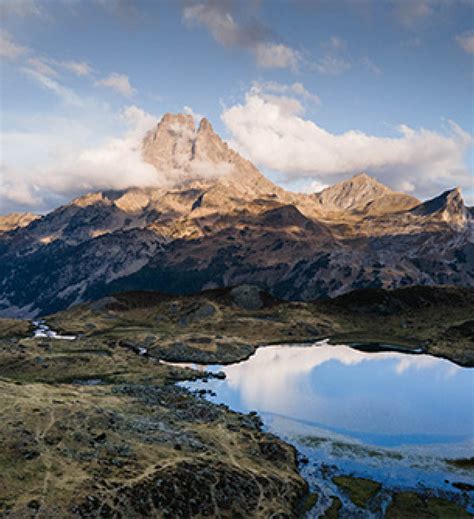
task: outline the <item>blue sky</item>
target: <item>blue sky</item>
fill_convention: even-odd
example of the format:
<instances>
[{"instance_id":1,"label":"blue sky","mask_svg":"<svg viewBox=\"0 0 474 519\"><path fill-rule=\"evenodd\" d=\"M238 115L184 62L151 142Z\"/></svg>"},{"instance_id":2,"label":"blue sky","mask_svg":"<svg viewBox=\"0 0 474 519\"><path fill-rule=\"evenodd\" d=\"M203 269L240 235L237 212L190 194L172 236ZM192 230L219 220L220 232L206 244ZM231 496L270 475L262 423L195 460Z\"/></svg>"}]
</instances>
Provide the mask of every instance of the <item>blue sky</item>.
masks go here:
<instances>
[{"instance_id":1,"label":"blue sky","mask_svg":"<svg viewBox=\"0 0 474 519\"><path fill-rule=\"evenodd\" d=\"M472 164L474 49L473 0L224 0L216 1L48 0L1 0L0 5L1 110L0 209L45 211L87 190L150 184L151 173L141 161L136 149L142 135L163 113L187 111L208 117L218 132L273 179L290 189L315 190L364 170L392 187L426 198L460 184L469 203L474 203Z\"/></svg>"}]
</instances>

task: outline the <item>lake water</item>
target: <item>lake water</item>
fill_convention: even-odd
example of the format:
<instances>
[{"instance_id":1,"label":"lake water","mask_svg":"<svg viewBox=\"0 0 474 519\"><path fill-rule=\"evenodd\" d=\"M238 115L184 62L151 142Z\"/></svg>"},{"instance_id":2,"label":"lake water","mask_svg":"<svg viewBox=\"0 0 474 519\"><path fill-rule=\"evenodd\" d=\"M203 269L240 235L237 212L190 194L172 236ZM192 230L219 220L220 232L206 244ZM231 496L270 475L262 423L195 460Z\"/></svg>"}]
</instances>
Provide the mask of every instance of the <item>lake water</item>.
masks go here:
<instances>
[{"instance_id":1,"label":"lake water","mask_svg":"<svg viewBox=\"0 0 474 519\"><path fill-rule=\"evenodd\" d=\"M453 482L473 483L472 472L455 468L446 463L446 459L467 458L474 455L474 370L457 366L449 361L422 354L416 355L390 351L371 353L360 351L347 346L332 346L323 341L311 346L272 346L260 348L246 361L227 366L205 366L209 372L225 371L225 380L213 379L182 383L192 390L209 390L206 396L211 401L228 405L231 409L243 412L257 411L262 418L266 429L293 444L309 461L302 469L302 474L322 497L339 494L330 479L336 474L349 474L373 478L392 488L434 488L446 496L459 492L452 486Z\"/></svg>"}]
</instances>

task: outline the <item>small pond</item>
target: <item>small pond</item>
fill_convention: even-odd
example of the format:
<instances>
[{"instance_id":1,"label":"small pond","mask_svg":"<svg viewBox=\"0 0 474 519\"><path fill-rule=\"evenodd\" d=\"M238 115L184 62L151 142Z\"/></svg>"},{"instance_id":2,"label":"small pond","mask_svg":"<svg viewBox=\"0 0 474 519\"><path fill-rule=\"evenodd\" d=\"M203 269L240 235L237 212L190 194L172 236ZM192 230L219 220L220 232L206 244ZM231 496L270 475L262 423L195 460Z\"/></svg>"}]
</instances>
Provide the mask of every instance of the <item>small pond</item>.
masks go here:
<instances>
[{"instance_id":1,"label":"small pond","mask_svg":"<svg viewBox=\"0 0 474 519\"><path fill-rule=\"evenodd\" d=\"M266 429L294 445L307 460L300 470L311 486L321 497L320 506L329 501L329 495L340 495L332 482L333 475L347 474L372 478L392 489L436 489L437 493L449 497L461 493L451 483L474 483L471 470L453 466L445 460L471 458L474 452L474 370L460 367L446 360L423 354L409 354L398 351L365 352L346 346L332 346L323 341L310 346L271 346L259 348L248 360L228 366L205 366L211 372L223 371L227 377L223 380L211 378L206 382L201 380L180 384L192 390L208 390L205 397L214 402L226 404L233 410L244 412L258 411Z\"/></svg>"}]
</instances>

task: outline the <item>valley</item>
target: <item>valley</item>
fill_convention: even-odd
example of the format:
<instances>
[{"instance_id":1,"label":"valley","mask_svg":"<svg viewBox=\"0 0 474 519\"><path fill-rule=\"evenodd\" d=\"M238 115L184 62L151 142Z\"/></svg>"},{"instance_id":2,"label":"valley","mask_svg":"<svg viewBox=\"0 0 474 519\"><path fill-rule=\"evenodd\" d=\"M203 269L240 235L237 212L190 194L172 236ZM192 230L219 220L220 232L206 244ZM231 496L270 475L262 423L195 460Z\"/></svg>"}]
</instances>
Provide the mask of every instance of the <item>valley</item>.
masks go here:
<instances>
[{"instance_id":1,"label":"valley","mask_svg":"<svg viewBox=\"0 0 474 519\"><path fill-rule=\"evenodd\" d=\"M304 464L297 461L296 450L263 427L257 413L238 414L177 386L176 382L213 377L205 372L172 365L177 362L229 364L252 356L257 347L272 343L315 342L327 336L335 343L366 343L362 348L384 349L383 344L394 344L416 356L420 349L466 366L472 365L474 350L472 327L473 290L453 287L406 288L391 292L380 290L358 291L327 302L306 303L281 301L253 286L246 285L229 289L214 290L190 296L172 296L149 292L121 293L45 317L46 324L60 335L77 336L73 341L34 336L35 326L27 320L0 320L1 443L6 446L1 459L0 512L7 517L91 517L132 517L159 513L166 517L185 517L207 509L211 515L297 517L316 504L330 513L342 505L307 487ZM394 495L390 513L394 516L405 507L415 506L461 514L464 506L445 495L434 498L424 493L401 493ZM349 477L347 484L358 487L360 481L339 473L330 477ZM466 506L470 489L461 491L461 502Z\"/></svg>"},{"instance_id":2,"label":"valley","mask_svg":"<svg viewBox=\"0 0 474 519\"><path fill-rule=\"evenodd\" d=\"M474 0L0 0L0 519L474 519L474 100L473 96Z\"/></svg>"}]
</instances>

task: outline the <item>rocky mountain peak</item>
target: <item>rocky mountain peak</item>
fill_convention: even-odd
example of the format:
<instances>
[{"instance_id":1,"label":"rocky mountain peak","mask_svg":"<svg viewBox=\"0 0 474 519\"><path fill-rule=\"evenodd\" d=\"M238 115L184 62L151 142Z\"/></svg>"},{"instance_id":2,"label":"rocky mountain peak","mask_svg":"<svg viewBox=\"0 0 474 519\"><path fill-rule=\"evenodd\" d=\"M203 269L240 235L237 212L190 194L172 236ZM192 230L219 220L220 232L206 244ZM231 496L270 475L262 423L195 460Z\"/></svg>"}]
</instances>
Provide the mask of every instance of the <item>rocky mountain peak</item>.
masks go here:
<instances>
[{"instance_id":1,"label":"rocky mountain peak","mask_svg":"<svg viewBox=\"0 0 474 519\"><path fill-rule=\"evenodd\" d=\"M457 187L446 191L440 195L417 206L411 211L414 213L421 216L428 216L443 220L452 225L457 226L463 226L469 218L469 212L465 206L460 187Z\"/></svg>"},{"instance_id":2,"label":"rocky mountain peak","mask_svg":"<svg viewBox=\"0 0 474 519\"><path fill-rule=\"evenodd\" d=\"M254 198L261 195L283 191L262 175L252 163L242 157L225 143L213 129L211 123L204 117L196 128L193 116L182 114L165 114L156 127L147 133L143 142L143 159L151 164L174 186L179 188L185 183L188 189L191 186L207 192L211 189L220 193L213 199L213 206L221 198L223 202L230 198ZM209 192L203 202L209 201L212 197Z\"/></svg>"},{"instance_id":3,"label":"rocky mountain peak","mask_svg":"<svg viewBox=\"0 0 474 519\"><path fill-rule=\"evenodd\" d=\"M385 189L389 189L388 188L379 182L373 177L364 172L360 172L352 176L348 181L350 181L354 184L360 183L361 184L370 184L384 187Z\"/></svg>"},{"instance_id":4,"label":"rocky mountain peak","mask_svg":"<svg viewBox=\"0 0 474 519\"><path fill-rule=\"evenodd\" d=\"M163 116L158 125L147 133L144 139L142 152L144 160L152 165L162 174L168 174L174 170L184 170L193 156L193 144L196 137L196 131L193 116L184 114L172 114L168 113Z\"/></svg>"},{"instance_id":5,"label":"rocky mountain peak","mask_svg":"<svg viewBox=\"0 0 474 519\"><path fill-rule=\"evenodd\" d=\"M198 131L201 132L212 131L213 133L213 128L211 124L207 118L202 118L200 122Z\"/></svg>"},{"instance_id":6,"label":"rocky mountain peak","mask_svg":"<svg viewBox=\"0 0 474 519\"><path fill-rule=\"evenodd\" d=\"M314 196L322 211L337 212L345 211L378 214L409 209L418 204L419 200L407 194L395 192L366 173L362 172L350 178L325 189Z\"/></svg>"},{"instance_id":7,"label":"rocky mountain peak","mask_svg":"<svg viewBox=\"0 0 474 519\"><path fill-rule=\"evenodd\" d=\"M194 117L192 115L179 113L178 114L166 113L158 123L157 127L163 130L169 130L173 131L176 130L176 127L188 127L194 131L195 129Z\"/></svg>"},{"instance_id":8,"label":"rocky mountain peak","mask_svg":"<svg viewBox=\"0 0 474 519\"><path fill-rule=\"evenodd\" d=\"M72 201L70 205L77 206L82 208L93 205L99 204L101 203L106 205L110 205L110 200L101 192L91 192L93 193L88 193L84 195L80 196Z\"/></svg>"},{"instance_id":9,"label":"rocky mountain peak","mask_svg":"<svg viewBox=\"0 0 474 519\"><path fill-rule=\"evenodd\" d=\"M323 209L331 211L352 210L362 209L369 203L381 196L388 194L391 190L376 180L365 173L359 173L351 178L331 186L316 194L315 197Z\"/></svg>"},{"instance_id":10,"label":"rocky mountain peak","mask_svg":"<svg viewBox=\"0 0 474 519\"><path fill-rule=\"evenodd\" d=\"M29 212L22 213L18 212L13 212L4 215L0 215L0 233L7 232L14 230L14 229L26 227L33 221L41 217L40 216Z\"/></svg>"}]
</instances>

